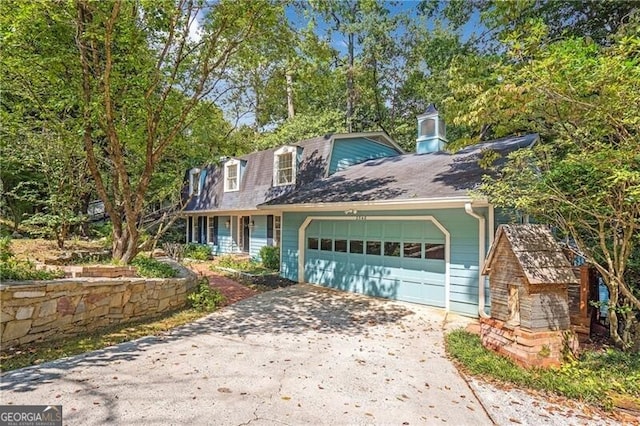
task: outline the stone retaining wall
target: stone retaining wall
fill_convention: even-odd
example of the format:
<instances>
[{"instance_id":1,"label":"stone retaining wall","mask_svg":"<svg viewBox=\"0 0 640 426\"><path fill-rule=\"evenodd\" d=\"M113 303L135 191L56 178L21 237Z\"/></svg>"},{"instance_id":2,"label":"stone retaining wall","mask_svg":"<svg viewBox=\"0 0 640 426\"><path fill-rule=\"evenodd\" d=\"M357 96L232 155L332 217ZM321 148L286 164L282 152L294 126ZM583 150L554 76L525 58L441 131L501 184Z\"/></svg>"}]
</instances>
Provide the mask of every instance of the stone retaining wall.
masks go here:
<instances>
[{"instance_id":1,"label":"stone retaining wall","mask_svg":"<svg viewBox=\"0 0 640 426\"><path fill-rule=\"evenodd\" d=\"M0 345L2 349L27 343L37 340L50 340L83 332L91 331L109 325L152 316L178 308L185 304L187 293L196 286L195 275L181 278L163 279L128 278L114 279L83 278L7 283L0 284L1 309L0 314Z\"/></svg>"},{"instance_id":2,"label":"stone retaining wall","mask_svg":"<svg viewBox=\"0 0 640 426\"><path fill-rule=\"evenodd\" d=\"M55 266L44 264L36 265L36 269L51 271L63 271L66 278L96 278L94 277L107 278L134 277L137 275L137 269L132 266L102 265L90 265L84 266L80 265L62 266Z\"/></svg>"}]
</instances>

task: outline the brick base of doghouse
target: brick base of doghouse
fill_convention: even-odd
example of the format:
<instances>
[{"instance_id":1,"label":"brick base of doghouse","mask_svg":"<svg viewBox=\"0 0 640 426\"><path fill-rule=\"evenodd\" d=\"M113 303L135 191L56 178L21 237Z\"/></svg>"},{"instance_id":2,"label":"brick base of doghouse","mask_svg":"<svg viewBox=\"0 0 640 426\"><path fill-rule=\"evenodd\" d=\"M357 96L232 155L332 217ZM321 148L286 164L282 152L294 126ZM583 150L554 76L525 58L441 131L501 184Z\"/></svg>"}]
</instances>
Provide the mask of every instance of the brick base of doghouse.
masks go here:
<instances>
[{"instance_id":1,"label":"brick base of doghouse","mask_svg":"<svg viewBox=\"0 0 640 426\"><path fill-rule=\"evenodd\" d=\"M481 338L484 346L511 359L519 365L526 367L540 367L544 368L561 365L563 348L567 346L572 351L577 350L578 344L577 338L570 330L560 331L530 332L517 327L506 326L502 320L490 319L480 319Z\"/></svg>"}]
</instances>

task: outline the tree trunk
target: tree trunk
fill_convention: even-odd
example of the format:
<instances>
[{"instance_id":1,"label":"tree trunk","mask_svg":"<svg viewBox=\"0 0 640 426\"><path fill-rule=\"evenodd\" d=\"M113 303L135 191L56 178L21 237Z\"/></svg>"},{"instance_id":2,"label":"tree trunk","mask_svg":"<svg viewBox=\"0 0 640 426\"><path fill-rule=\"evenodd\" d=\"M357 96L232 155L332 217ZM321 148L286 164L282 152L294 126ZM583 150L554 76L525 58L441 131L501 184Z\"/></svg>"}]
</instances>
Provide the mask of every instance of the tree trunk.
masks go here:
<instances>
[{"instance_id":1,"label":"tree trunk","mask_svg":"<svg viewBox=\"0 0 640 426\"><path fill-rule=\"evenodd\" d=\"M60 227L56 233L57 245L60 250L64 249L64 244L68 234L70 226L68 223L64 222L60 225Z\"/></svg>"},{"instance_id":2,"label":"tree trunk","mask_svg":"<svg viewBox=\"0 0 640 426\"><path fill-rule=\"evenodd\" d=\"M286 75L286 82L287 100L287 104L288 118L293 119L295 115L294 107L293 90L293 78L291 72L287 70Z\"/></svg>"},{"instance_id":3,"label":"tree trunk","mask_svg":"<svg viewBox=\"0 0 640 426\"><path fill-rule=\"evenodd\" d=\"M132 235L128 229L129 229L125 223L119 227L114 226L113 233L112 254L112 258L119 263L124 264L129 264L138 253L138 249L139 233L135 231Z\"/></svg>"},{"instance_id":4,"label":"tree trunk","mask_svg":"<svg viewBox=\"0 0 640 426\"><path fill-rule=\"evenodd\" d=\"M353 71L354 63L354 35L352 32L348 34L348 60L347 83L347 110L346 115L347 127L347 131L351 133L353 130L353 121L354 99L355 98L354 91L354 69Z\"/></svg>"},{"instance_id":5,"label":"tree trunk","mask_svg":"<svg viewBox=\"0 0 640 426\"><path fill-rule=\"evenodd\" d=\"M608 314L610 326L610 336L616 346L621 349L625 348L624 340L620 337L618 329L619 325L617 313L615 309L618 307L619 299L619 294L618 290L617 283L613 283L612 280L608 280L609 298Z\"/></svg>"}]
</instances>

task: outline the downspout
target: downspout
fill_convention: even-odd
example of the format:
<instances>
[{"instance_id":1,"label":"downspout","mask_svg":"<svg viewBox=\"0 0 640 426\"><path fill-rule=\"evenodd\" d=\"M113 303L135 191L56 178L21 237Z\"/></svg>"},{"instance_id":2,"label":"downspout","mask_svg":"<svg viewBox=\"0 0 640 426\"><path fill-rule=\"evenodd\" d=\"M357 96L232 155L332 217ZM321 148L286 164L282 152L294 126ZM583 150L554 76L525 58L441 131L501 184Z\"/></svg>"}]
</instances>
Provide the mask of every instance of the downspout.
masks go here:
<instances>
[{"instance_id":1,"label":"downspout","mask_svg":"<svg viewBox=\"0 0 640 426\"><path fill-rule=\"evenodd\" d=\"M486 231L485 218L475 212L472 207L471 203L465 203L465 212L469 215L477 219L479 224L479 258L478 281L478 312L481 318L489 318L485 311L485 280L482 273L484 266L486 247L485 248Z\"/></svg>"}]
</instances>

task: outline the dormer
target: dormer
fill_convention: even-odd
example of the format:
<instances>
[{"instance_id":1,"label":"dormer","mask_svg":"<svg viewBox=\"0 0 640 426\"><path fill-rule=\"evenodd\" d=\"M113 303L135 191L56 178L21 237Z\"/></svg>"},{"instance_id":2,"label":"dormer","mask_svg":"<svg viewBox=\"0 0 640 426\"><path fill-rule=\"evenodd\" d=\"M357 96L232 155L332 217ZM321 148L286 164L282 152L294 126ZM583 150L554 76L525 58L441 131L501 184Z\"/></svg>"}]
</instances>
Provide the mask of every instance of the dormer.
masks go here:
<instances>
[{"instance_id":1,"label":"dormer","mask_svg":"<svg viewBox=\"0 0 640 426\"><path fill-rule=\"evenodd\" d=\"M245 164L246 162L242 160L234 158L230 158L223 163L224 173L224 192L234 192L239 190L244 169Z\"/></svg>"},{"instance_id":2,"label":"dormer","mask_svg":"<svg viewBox=\"0 0 640 426\"><path fill-rule=\"evenodd\" d=\"M439 113L434 104L430 104L424 113L417 117L418 125L418 137L416 141L416 152L420 154L440 151L444 150L447 144L445 122L439 115Z\"/></svg>"},{"instance_id":3,"label":"dormer","mask_svg":"<svg viewBox=\"0 0 640 426\"><path fill-rule=\"evenodd\" d=\"M201 189L201 182L202 170L199 168L193 168L189 170L189 196L197 197L200 193Z\"/></svg>"},{"instance_id":4,"label":"dormer","mask_svg":"<svg viewBox=\"0 0 640 426\"><path fill-rule=\"evenodd\" d=\"M273 186L295 185L299 162L301 155L301 148L297 146L289 145L280 148L274 151Z\"/></svg>"}]
</instances>

